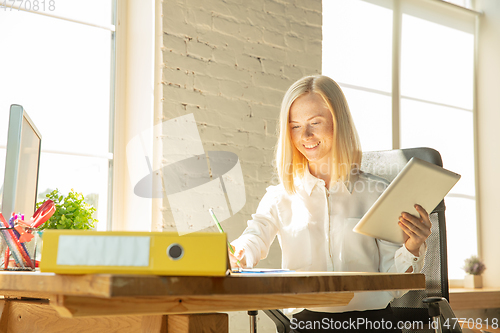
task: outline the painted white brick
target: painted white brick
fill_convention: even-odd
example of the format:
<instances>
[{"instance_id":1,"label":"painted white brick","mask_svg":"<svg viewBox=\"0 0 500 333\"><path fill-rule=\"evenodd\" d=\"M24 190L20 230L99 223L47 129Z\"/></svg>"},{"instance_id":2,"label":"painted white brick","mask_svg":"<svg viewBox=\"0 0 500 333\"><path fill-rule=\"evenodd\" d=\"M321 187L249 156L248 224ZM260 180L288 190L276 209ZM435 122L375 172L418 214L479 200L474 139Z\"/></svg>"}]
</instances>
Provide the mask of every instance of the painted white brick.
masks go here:
<instances>
[{"instance_id":1,"label":"painted white brick","mask_svg":"<svg viewBox=\"0 0 500 333\"><path fill-rule=\"evenodd\" d=\"M247 41L257 42L261 42L263 39L263 32L261 28L253 25L245 24L240 24L240 34L245 37Z\"/></svg>"},{"instance_id":2,"label":"painted white brick","mask_svg":"<svg viewBox=\"0 0 500 333\"><path fill-rule=\"evenodd\" d=\"M296 22L290 22L290 31L298 36L300 36L306 39L314 39L321 40L322 34L322 28L319 26L314 26L307 24Z\"/></svg>"},{"instance_id":3,"label":"painted white brick","mask_svg":"<svg viewBox=\"0 0 500 333\"><path fill-rule=\"evenodd\" d=\"M238 119L237 117L243 117L251 112L250 106L247 101L236 99L230 99L224 96L219 96L207 95L206 99L207 111L212 112L212 120L216 125L216 121L224 121L229 118L231 118L231 121ZM229 122L225 124L230 127L234 124ZM221 123L220 126L224 126Z\"/></svg>"},{"instance_id":4,"label":"painted white brick","mask_svg":"<svg viewBox=\"0 0 500 333\"><path fill-rule=\"evenodd\" d=\"M213 19L213 29L220 32L227 34L231 34L238 33L240 30L240 26L239 22L234 19L230 17L224 16L214 16Z\"/></svg>"},{"instance_id":5,"label":"painted white brick","mask_svg":"<svg viewBox=\"0 0 500 333\"><path fill-rule=\"evenodd\" d=\"M163 28L164 32L175 34L182 34L188 36L193 36L197 34L196 27L186 23L187 9L175 3L171 4L164 6Z\"/></svg>"},{"instance_id":6,"label":"painted white brick","mask_svg":"<svg viewBox=\"0 0 500 333\"><path fill-rule=\"evenodd\" d=\"M305 39L301 36L295 35L296 34L287 33L285 36L285 42L287 46L287 50L294 50L298 51L305 52L306 47L306 43Z\"/></svg>"},{"instance_id":7,"label":"painted white brick","mask_svg":"<svg viewBox=\"0 0 500 333\"><path fill-rule=\"evenodd\" d=\"M322 0L294 0L296 5L299 7L305 8L311 10L322 11ZM330 1L332 0L328 0Z\"/></svg>"},{"instance_id":8,"label":"painted white brick","mask_svg":"<svg viewBox=\"0 0 500 333\"><path fill-rule=\"evenodd\" d=\"M234 35L230 35L213 30L209 31L211 32L205 34L201 37L199 39L209 44L218 49L232 49L236 54L239 50L243 49L244 44L246 41L240 38L236 32Z\"/></svg>"},{"instance_id":9,"label":"painted white brick","mask_svg":"<svg viewBox=\"0 0 500 333\"><path fill-rule=\"evenodd\" d=\"M322 41L318 40L314 39L316 40L307 40L306 43L306 49L308 50L308 54L315 58L320 59L321 59L322 55L321 47L322 45Z\"/></svg>"},{"instance_id":10,"label":"painted white brick","mask_svg":"<svg viewBox=\"0 0 500 333\"><path fill-rule=\"evenodd\" d=\"M205 107L206 103L206 97L200 93L193 90L188 90L183 88L179 88L173 87L166 85L165 84L163 90L164 98L167 99L177 101L184 104L195 105L202 107Z\"/></svg>"},{"instance_id":11,"label":"painted white brick","mask_svg":"<svg viewBox=\"0 0 500 333\"><path fill-rule=\"evenodd\" d=\"M286 11L285 13L286 17L294 21L299 22L305 22L306 12L305 8L299 7L298 8L295 4L291 4L287 6L286 7Z\"/></svg>"},{"instance_id":12,"label":"painted white brick","mask_svg":"<svg viewBox=\"0 0 500 333\"><path fill-rule=\"evenodd\" d=\"M247 11L245 19L248 22L252 25L259 27L265 27L267 30L272 31L279 32L283 33L287 28L287 20L283 17L274 16L263 11L254 10L249 10Z\"/></svg>"},{"instance_id":13,"label":"painted white brick","mask_svg":"<svg viewBox=\"0 0 500 333\"><path fill-rule=\"evenodd\" d=\"M187 8L172 1L164 3L163 8L163 23L164 31L171 27L177 24L186 24Z\"/></svg>"},{"instance_id":14,"label":"painted white brick","mask_svg":"<svg viewBox=\"0 0 500 333\"><path fill-rule=\"evenodd\" d=\"M230 137L231 139L232 135L227 133L229 132L221 130L220 126L211 125L201 126L199 125L198 127L200 131L200 137L204 143L209 144L217 144L217 145L221 142L227 142ZM196 121L203 121L203 117L198 117ZM228 150L226 147L224 150ZM214 149L209 149L212 150Z\"/></svg>"},{"instance_id":15,"label":"painted white brick","mask_svg":"<svg viewBox=\"0 0 500 333\"><path fill-rule=\"evenodd\" d=\"M245 98L249 100L256 101L260 101L265 104L276 105L278 106L281 102L284 92L280 90L278 90L271 88L260 87L255 85L250 85L248 89L246 90L245 94Z\"/></svg>"},{"instance_id":16,"label":"painted white brick","mask_svg":"<svg viewBox=\"0 0 500 333\"><path fill-rule=\"evenodd\" d=\"M282 75L284 74L283 67L284 66L283 61L277 61L269 59L261 59L262 67L264 72L267 73L277 75Z\"/></svg>"},{"instance_id":17,"label":"painted white brick","mask_svg":"<svg viewBox=\"0 0 500 333\"><path fill-rule=\"evenodd\" d=\"M192 55L198 58L205 59L203 60L208 60L213 57L212 56L212 52L213 48L204 43L200 42L196 40L192 39L187 42L187 53L188 55Z\"/></svg>"},{"instance_id":18,"label":"painted white brick","mask_svg":"<svg viewBox=\"0 0 500 333\"><path fill-rule=\"evenodd\" d=\"M286 77L293 82L294 82L304 76L306 76L305 72L303 67L298 67L295 65L285 65L284 68L284 76Z\"/></svg>"},{"instance_id":19,"label":"painted white brick","mask_svg":"<svg viewBox=\"0 0 500 333\"><path fill-rule=\"evenodd\" d=\"M209 11L198 8L189 7L187 10L186 17L186 23L197 27L201 27L207 29L211 29L212 27L212 13Z\"/></svg>"},{"instance_id":20,"label":"painted white brick","mask_svg":"<svg viewBox=\"0 0 500 333\"><path fill-rule=\"evenodd\" d=\"M185 107L180 103L182 102L171 100L163 100L162 103L163 110L165 114L162 121L165 121L169 119L174 118L178 115L179 116L185 114Z\"/></svg>"},{"instance_id":21,"label":"painted white brick","mask_svg":"<svg viewBox=\"0 0 500 333\"><path fill-rule=\"evenodd\" d=\"M262 71L262 61L263 60L258 57L244 54L240 54L236 56L236 64L238 69L242 69L247 70L254 72Z\"/></svg>"},{"instance_id":22,"label":"painted white brick","mask_svg":"<svg viewBox=\"0 0 500 333\"><path fill-rule=\"evenodd\" d=\"M261 32L263 36L263 41L267 44L275 45L280 47L284 47L286 46L285 41L284 34L279 32L265 30Z\"/></svg>"},{"instance_id":23,"label":"painted white brick","mask_svg":"<svg viewBox=\"0 0 500 333\"><path fill-rule=\"evenodd\" d=\"M207 92L216 95L220 93L220 89L219 87L220 81L210 76L205 75L201 74L194 74L194 88L201 91L203 93Z\"/></svg>"},{"instance_id":24,"label":"painted white brick","mask_svg":"<svg viewBox=\"0 0 500 333\"><path fill-rule=\"evenodd\" d=\"M185 71L185 70L169 68L164 68L163 73L163 80L164 84L171 84L175 85L177 84L184 88L188 88L190 85L192 89L192 77L190 77L189 72Z\"/></svg>"},{"instance_id":25,"label":"painted white brick","mask_svg":"<svg viewBox=\"0 0 500 333\"><path fill-rule=\"evenodd\" d=\"M242 16L242 12L246 10L251 7L254 8L253 2L243 5L238 4L231 1L227 1L222 2L221 0L208 0L203 6L214 13L222 14L228 16L238 17L238 18ZM262 4L255 4L258 6L262 6ZM186 0L189 1L191 0Z\"/></svg>"},{"instance_id":26,"label":"painted white brick","mask_svg":"<svg viewBox=\"0 0 500 333\"><path fill-rule=\"evenodd\" d=\"M287 90L290 85L288 80L285 78L280 76L270 75L265 73L259 72L261 73L256 73L253 77L253 81L256 86L265 87L271 88L279 90L282 90L283 94Z\"/></svg>"},{"instance_id":27,"label":"painted white brick","mask_svg":"<svg viewBox=\"0 0 500 333\"><path fill-rule=\"evenodd\" d=\"M210 62L205 68L205 74L220 79L237 81L242 82L248 82L252 79L250 73L246 71L240 70L235 66L231 66L214 62Z\"/></svg>"},{"instance_id":28,"label":"painted white brick","mask_svg":"<svg viewBox=\"0 0 500 333\"><path fill-rule=\"evenodd\" d=\"M306 22L312 25L318 26L321 27L322 25L322 12L318 11L305 10L305 16Z\"/></svg>"},{"instance_id":29,"label":"painted white brick","mask_svg":"<svg viewBox=\"0 0 500 333\"><path fill-rule=\"evenodd\" d=\"M285 15L285 5L286 4L271 0L265 0L264 3L264 10L269 13L279 15Z\"/></svg>"},{"instance_id":30,"label":"painted white brick","mask_svg":"<svg viewBox=\"0 0 500 333\"><path fill-rule=\"evenodd\" d=\"M279 124L277 119L266 119L265 122L265 128L266 136L269 137L273 137L273 138L278 135L278 128Z\"/></svg>"},{"instance_id":31,"label":"painted white brick","mask_svg":"<svg viewBox=\"0 0 500 333\"><path fill-rule=\"evenodd\" d=\"M244 95L245 91L244 84L241 83L236 81L231 81L225 80L220 82L220 90L223 96L230 96L233 98L242 98Z\"/></svg>"},{"instance_id":32,"label":"painted white brick","mask_svg":"<svg viewBox=\"0 0 500 333\"><path fill-rule=\"evenodd\" d=\"M260 103L251 103L252 117L269 120L270 119L275 119L277 120L279 116L280 108L276 106L272 105L268 105Z\"/></svg>"},{"instance_id":33,"label":"painted white brick","mask_svg":"<svg viewBox=\"0 0 500 333\"><path fill-rule=\"evenodd\" d=\"M164 66L168 68L179 68L193 72L204 72L208 63L208 62L200 59L196 59L192 57L188 57L184 54L179 54L173 51L171 52L164 52L163 55Z\"/></svg>"},{"instance_id":34,"label":"painted white brick","mask_svg":"<svg viewBox=\"0 0 500 333\"><path fill-rule=\"evenodd\" d=\"M285 53L285 49L259 43L246 43L244 47L244 53L257 57L267 59L281 60L284 59Z\"/></svg>"},{"instance_id":35,"label":"painted white brick","mask_svg":"<svg viewBox=\"0 0 500 333\"><path fill-rule=\"evenodd\" d=\"M270 163L264 162L264 159L257 160L264 165L269 166L272 170L272 160L274 157L274 148L277 142L277 137L273 135L264 135L261 133L249 132L249 138L250 146L255 147L262 150L263 152L266 151L268 155L271 155L271 157L266 157L265 161L271 161Z\"/></svg>"},{"instance_id":36,"label":"painted white brick","mask_svg":"<svg viewBox=\"0 0 500 333\"><path fill-rule=\"evenodd\" d=\"M225 47L215 47L212 51L212 57L214 62L221 64L227 65L232 67L236 65L237 64L236 57L236 53L234 49L233 48Z\"/></svg>"},{"instance_id":37,"label":"painted white brick","mask_svg":"<svg viewBox=\"0 0 500 333\"><path fill-rule=\"evenodd\" d=\"M167 50L171 51L175 51L186 54L186 41L184 37L181 37L165 33L163 35L163 47Z\"/></svg>"},{"instance_id":38,"label":"painted white brick","mask_svg":"<svg viewBox=\"0 0 500 333\"><path fill-rule=\"evenodd\" d=\"M263 119L258 119L254 117L246 117L246 121L244 123L244 128L240 128L243 130L247 130L249 133L249 137L250 141L252 141L252 137L264 137L266 136L262 133L265 129L265 123ZM261 145L257 145L254 143L249 144L252 146L264 148L266 147ZM273 147L268 147L271 148Z\"/></svg>"},{"instance_id":39,"label":"painted white brick","mask_svg":"<svg viewBox=\"0 0 500 333\"><path fill-rule=\"evenodd\" d=\"M287 52L286 59L286 63L289 64L296 64L296 65L307 69L314 68L321 68L321 58L317 58L313 57L308 53L291 52Z\"/></svg>"}]
</instances>

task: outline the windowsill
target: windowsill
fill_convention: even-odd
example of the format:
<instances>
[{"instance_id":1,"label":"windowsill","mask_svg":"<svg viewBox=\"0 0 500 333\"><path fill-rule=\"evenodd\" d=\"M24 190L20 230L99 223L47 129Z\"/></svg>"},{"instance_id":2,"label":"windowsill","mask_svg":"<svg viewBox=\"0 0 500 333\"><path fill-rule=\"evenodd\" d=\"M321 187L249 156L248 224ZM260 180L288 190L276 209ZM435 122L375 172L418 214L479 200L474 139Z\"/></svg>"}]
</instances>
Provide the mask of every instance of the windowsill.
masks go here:
<instances>
[{"instance_id":1,"label":"windowsill","mask_svg":"<svg viewBox=\"0 0 500 333\"><path fill-rule=\"evenodd\" d=\"M500 308L500 287L498 288L480 288L476 289L460 288L450 288L450 304L453 310L485 309L494 308Z\"/></svg>"}]
</instances>

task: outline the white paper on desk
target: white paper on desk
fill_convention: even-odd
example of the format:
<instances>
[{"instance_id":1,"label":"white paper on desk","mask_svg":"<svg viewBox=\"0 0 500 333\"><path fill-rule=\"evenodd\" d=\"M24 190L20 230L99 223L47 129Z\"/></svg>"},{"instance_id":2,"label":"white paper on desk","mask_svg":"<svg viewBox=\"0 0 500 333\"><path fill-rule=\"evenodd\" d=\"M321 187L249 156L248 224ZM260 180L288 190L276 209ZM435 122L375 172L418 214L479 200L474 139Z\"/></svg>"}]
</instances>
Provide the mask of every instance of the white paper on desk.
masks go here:
<instances>
[{"instance_id":1,"label":"white paper on desk","mask_svg":"<svg viewBox=\"0 0 500 333\"><path fill-rule=\"evenodd\" d=\"M57 260L57 265L84 266L149 266L150 242L150 237L146 236L91 236L61 235L59 238Z\"/></svg>"},{"instance_id":2,"label":"white paper on desk","mask_svg":"<svg viewBox=\"0 0 500 333\"><path fill-rule=\"evenodd\" d=\"M250 269L238 269L240 270L233 269L232 273L255 273L259 274L266 273L284 273L295 272L295 271L287 269L275 269L257 268L254 268Z\"/></svg>"}]
</instances>

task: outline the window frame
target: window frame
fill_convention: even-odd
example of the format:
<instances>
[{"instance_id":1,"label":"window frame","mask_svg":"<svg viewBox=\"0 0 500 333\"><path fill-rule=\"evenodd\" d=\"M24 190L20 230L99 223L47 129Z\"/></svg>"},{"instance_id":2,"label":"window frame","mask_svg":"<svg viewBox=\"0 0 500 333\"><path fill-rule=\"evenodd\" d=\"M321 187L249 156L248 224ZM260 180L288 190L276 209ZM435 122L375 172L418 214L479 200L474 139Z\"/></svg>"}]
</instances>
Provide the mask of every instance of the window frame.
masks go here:
<instances>
[{"instance_id":1,"label":"window frame","mask_svg":"<svg viewBox=\"0 0 500 333\"><path fill-rule=\"evenodd\" d=\"M114 195L112 205L113 217L108 230L150 231L161 230L162 213L161 199L141 198L134 194L134 186L131 182L127 160L127 143L144 130L152 129L155 120L161 120L161 100L162 96L161 73L161 46L163 34L161 24L161 0L121 0L117 2L116 67L115 113L114 158L113 172L115 177L112 186ZM161 162L161 143L150 136L145 143L145 149L153 153L152 170L158 170Z\"/></svg>"}]
</instances>

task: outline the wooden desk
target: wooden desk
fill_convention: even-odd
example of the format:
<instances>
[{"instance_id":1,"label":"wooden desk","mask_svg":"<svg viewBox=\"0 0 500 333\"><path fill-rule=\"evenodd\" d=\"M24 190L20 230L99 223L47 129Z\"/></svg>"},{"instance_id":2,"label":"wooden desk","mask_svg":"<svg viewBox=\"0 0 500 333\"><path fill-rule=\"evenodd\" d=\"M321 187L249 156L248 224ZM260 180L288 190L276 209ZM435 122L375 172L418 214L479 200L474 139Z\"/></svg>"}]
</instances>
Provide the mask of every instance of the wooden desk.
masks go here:
<instances>
[{"instance_id":1,"label":"wooden desk","mask_svg":"<svg viewBox=\"0 0 500 333\"><path fill-rule=\"evenodd\" d=\"M194 277L119 275L60 275L36 272L0 272L0 295L7 297L0 306L3 310L0 322L0 332L56 332L55 327L62 332L71 328L71 332L111 332L110 327L116 327L121 332L202 332L212 330L219 332L227 332L227 314L201 315L203 330L194 330L186 326L197 324L189 318L178 314L210 313L229 311L255 310L294 307L308 307L346 305L353 298L353 292L366 291L408 289L425 289L425 278L423 274L339 273L313 272L277 274L240 274L224 277ZM25 297L40 300L11 299ZM175 316L169 316L167 325L166 314Z\"/></svg>"},{"instance_id":2,"label":"wooden desk","mask_svg":"<svg viewBox=\"0 0 500 333\"><path fill-rule=\"evenodd\" d=\"M476 289L456 288L450 288L450 305L453 310L485 309L500 308L500 288L480 288Z\"/></svg>"}]
</instances>

